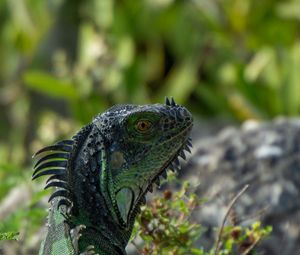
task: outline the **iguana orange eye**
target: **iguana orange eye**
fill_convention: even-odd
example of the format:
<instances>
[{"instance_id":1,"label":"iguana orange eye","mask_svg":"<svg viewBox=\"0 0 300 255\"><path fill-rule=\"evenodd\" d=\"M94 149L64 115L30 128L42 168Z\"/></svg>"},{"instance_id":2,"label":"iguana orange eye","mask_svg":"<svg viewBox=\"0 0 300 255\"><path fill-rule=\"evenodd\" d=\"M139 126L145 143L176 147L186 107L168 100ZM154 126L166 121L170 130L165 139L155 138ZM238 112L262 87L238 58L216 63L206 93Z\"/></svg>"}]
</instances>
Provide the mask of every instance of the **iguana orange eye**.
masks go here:
<instances>
[{"instance_id":1,"label":"iguana orange eye","mask_svg":"<svg viewBox=\"0 0 300 255\"><path fill-rule=\"evenodd\" d=\"M135 125L137 131L143 133L147 132L152 126L152 123L150 121L146 120L140 120L136 123L136 127Z\"/></svg>"}]
</instances>

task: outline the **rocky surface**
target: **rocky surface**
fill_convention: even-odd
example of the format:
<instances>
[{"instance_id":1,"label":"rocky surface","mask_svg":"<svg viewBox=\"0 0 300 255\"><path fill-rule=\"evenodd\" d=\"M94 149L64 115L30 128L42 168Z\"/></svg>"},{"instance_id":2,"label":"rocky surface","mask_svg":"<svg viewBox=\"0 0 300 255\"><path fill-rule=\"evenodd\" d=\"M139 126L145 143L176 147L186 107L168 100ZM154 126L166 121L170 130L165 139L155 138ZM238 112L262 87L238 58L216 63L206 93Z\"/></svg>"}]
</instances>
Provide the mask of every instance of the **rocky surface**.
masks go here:
<instances>
[{"instance_id":1,"label":"rocky surface","mask_svg":"<svg viewBox=\"0 0 300 255\"><path fill-rule=\"evenodd\" d=\"M268 123L260 123L248 121L240 128L229 127L221 131L218 135L194 141L194 152L182 172L187 174L187 178L197 187L196 191L199 196L208 198L208 202L193 214L201 224L207 228L206 236L201 241L203 246L210 247L216 238L213 229L221 223L230 200L242 189L245 184L249 184L250 188L240 198L234 208L237 218L243 224L248 224L255 220L261 220L264 225L273 225L273 232L271 238L263 242L258 248L259 254L270 255L293 255L300 254L300 119L286 119L280 118Z\"/></svg>"}]
</instances>

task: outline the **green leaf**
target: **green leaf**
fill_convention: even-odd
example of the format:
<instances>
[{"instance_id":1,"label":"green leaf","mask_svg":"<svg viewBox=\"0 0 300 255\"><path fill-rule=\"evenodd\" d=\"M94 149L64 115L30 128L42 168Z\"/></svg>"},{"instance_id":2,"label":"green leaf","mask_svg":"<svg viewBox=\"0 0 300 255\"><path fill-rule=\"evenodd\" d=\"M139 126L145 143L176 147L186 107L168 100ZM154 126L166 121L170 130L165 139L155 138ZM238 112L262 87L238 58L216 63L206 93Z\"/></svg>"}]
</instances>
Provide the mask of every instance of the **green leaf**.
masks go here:
<instances>
[{"instance_id":1,"label":"green leaf","mask_svg":"<svg viewBox=\"0 0 300 255\"><path fill-rule=\"evenodd\" d=\"M41 71L28 71L24 74L23 79L24 83L30 88L45 94L53 97L66 99L73 100L78 98L79 96L73 84L69 81L64 81L66 80L59 79L45 72Z\"/></svg>"},{"instance_id":2,"label":"green leaf","mask_svg":"<svg viewBox=\"0 0 300 255\"><path fill-rule=\"evenodd\" d=\"M3 240L18 240L18 238L19 232L6 232L4 233L0 233L0 241Z\"/></svg>"},{"instance_id":3,"label":"green leaf","mask_svg":"<svg viewBox=\"0 0 300 255\"><path fill-rule=\"evenodd\" d=\"M203 250L202 249L200 250L201 249L192 248L191 250L192 254L197 255L204 255L205 254Z\"/></svg>"}]
</instances>

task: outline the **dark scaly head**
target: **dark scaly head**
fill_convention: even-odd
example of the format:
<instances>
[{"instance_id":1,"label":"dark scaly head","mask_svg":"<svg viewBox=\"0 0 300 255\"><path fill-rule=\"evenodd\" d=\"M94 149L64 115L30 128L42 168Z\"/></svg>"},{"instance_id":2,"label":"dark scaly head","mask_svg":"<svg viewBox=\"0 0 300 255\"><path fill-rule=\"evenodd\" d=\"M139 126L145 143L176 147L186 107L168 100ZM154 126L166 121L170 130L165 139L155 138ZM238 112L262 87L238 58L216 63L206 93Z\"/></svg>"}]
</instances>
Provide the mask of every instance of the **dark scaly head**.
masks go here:
<instances>
[{"instance_id":1,"label":"dark scaly head","mask_svg":"<svg viewBox=\"0 0 300 255\"><path fill-rule=\"evenodd\" d=\"M189 136L193 120L191 114L183 107L176 104L172 97L170 101L167 97L165 104L145 105L118 105L113 107L103 114L94 119L93 123L97 126L101 133L105 134L105 142L107 150L107 164L110 178L108 191L119 222L124 225L132 224L140 205L145 202L145 195L149 190L152 191L152 186L154 183L158 185L160 176L166 176L167 169L171 169L175 170L179 168L179 163L178 156L185 158L184 150L189 150L190 143Z\"/></svg>"},{"instance_id":2,"label":"dark scaly head","mask_svg":"<svg viewBox=\"0 0 300 255\"><path fill-rule=\"evenodd\" d=\"M46 187L59 187L51 196L49 202L55 199L57 207L66 206L71 217L69 222L75 226L82 223L87 226L86 231L101 231L100 226L107 225L106 231L110 230L115 237L119 236L122 244L126 245L129 238L135 217L139 210L141 204L145 203L145 196L148 191L152 191L152 184L158 184L161 176L165 177L167 169L175 171L179 169L179 156L185 159L184 150L190 151L191 143L189 136L192 127L193 119L187 109L176 104L173 98L166 98L165 104L143 105L116 105L94 119L92 123L81 129L72 139L59 142L54 145L46 147L35 153L39 158L35 165L35 170L33 174L33 179L46 175L50 175ZM86 246L83 234L82 236L82 247Z\"/></svg>"}]
</instances>

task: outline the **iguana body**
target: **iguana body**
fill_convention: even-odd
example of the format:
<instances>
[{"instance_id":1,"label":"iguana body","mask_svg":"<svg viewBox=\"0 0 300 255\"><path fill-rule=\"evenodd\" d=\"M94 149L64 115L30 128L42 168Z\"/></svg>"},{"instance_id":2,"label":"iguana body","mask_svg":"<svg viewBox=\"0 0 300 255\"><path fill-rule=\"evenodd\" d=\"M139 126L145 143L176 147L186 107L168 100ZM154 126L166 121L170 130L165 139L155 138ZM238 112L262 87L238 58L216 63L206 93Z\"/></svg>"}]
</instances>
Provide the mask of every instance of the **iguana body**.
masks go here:
<instances>
[{"instance_id":1,"label":"iguana body","mask_svg":"<svg viewBox=\"0 0 300 255\"><path fill-rule=\"evenodd\" d=\"M135 218L140 209L140 205L144 204L147 191L152 191L153 182L159 184L160 175L165 175L167 168L173 169L178 167L178 156L185 157L183 150L189 150L190 142L188 136L192 126L192 116L185 108L166 98L166 104L145 105L141 106L133 105L116 105L94 119L92 123L84 127L70 140L62 141L52 146L46 147L36 153L39 159L35 166L34 179L44 175L50 175L45 188L56 186L57 190L50 196L51 205L48 222L48 233L40 249L40 255L69 255L86 254L115 255L126 254L125 249L131 234Z\"/></svg>"}]
</instances>

